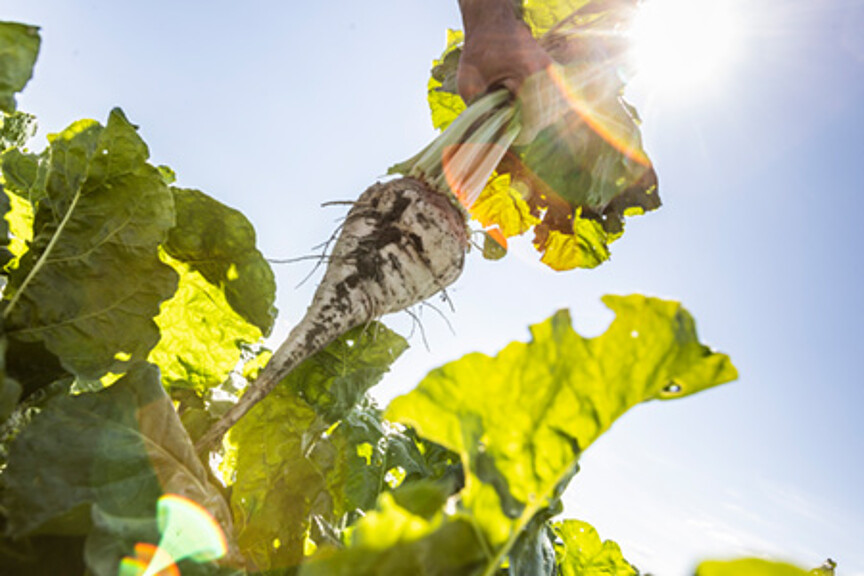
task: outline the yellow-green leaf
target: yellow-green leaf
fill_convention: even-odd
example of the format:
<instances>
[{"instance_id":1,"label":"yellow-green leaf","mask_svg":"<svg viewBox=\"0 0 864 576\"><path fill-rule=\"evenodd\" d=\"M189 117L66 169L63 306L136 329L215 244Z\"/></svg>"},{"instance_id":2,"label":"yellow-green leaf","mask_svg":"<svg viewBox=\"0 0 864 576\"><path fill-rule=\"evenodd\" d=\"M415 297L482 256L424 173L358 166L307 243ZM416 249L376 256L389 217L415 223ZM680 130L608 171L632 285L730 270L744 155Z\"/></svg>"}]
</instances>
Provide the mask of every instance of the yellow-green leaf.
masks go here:
<instances>
[{"instance_id":1,"label":"yellow-green leaf","mask_svg":"<svg viewBox=\"0 0 864 576\"><path fill-rule=\"evenodd\" d=\"M464 35L461 31L448 29L447 34L447 45L440 58L433 61L432 74L427 85L427 98L434 128L443 131L465 110L466 104L458 94L455 85L456 71L461 50L461 44L464 40Z\"/></svg>"},{"instance_id":2,"label":"yellow-green leaf","mask_svg":"<svg viewBox=\"0 0 864 576\"><path fill-rule=\"evenodd\" d=\"M444 130L465 110L466 106L461 97L457 94L453 94L438 90L441 84L431 78L428 85L428 101L431 112L433 127L438 130Z\"/></svg>"},{"instance_id":3,"label":"yellow-green leaf","mask_svg":"<svg viewBox=\"0 0 864 576\"><path fill-rule=\"evenodd\" d=\"M159 314L155 320L160 329L161 339L147 359L160 367L163 382L167 387L193 389L200 394L222 383L239 362L243 347L259 341L262 336L260 329L240 316L227 301L224 291L207 281L202 274L187 264L171 257L163 252L163 261L172 266L180 278L178 289L171 299L163 303Z\"/></svg>"},{"instance_id":4,"label":"yellow-green leaf","mask_svg":"<svg viewBox=\"0 0 864 576\"><path fill-rule=\"evenodd\" d=\"M345 549L321 548L308 564L303 566L300 576L466 576L477 574L485 559L476 532L465 517L445 517L439 513L430 519L412 513L398 505L389 493L380 497L378 509L369 513L357 523L351 534L349 544Z\"/></svg>"},{"instance_id":5,"label":"yellow-green leaf","mask_svg":"<svg viewBox=\"0 0 864 576\"><path fill-rule=\"evenodd\" d=\"M610 255L607 243L608 237L601 224L593 220L582 218L577 213L573 219L573 234L567 234L554 230L550 232L543 243L536 246L537 250L542 252L541 262L558 271L568 270L576 268L594 268L608 259Z\"/></svg>"},{"instance_id":6,"label":"yellow-green leaf","mask_svg":"<svg viewBox=\"0 0 864 576\"><path fill-rule=\"evenodd\" d=\"M540 219L531 214L530 207L518 190L511 186L511 178L509 174L494 175L471 208L471 215L485 227L498 226L505 237L511 237L521 235L540 222Z\"/></svg>"},{"instance_id":7,"label":"yellow-green leaf","mask_svg":"<svg viewBox=\"0 0 864 576\"><path fill-rule=\"evenodd\" d=\"M601 541L598 532L588 523L576 520L567 520L553 524L552 528L560 541L555 547L561 576L635 576L639 573L625 560L618 544L612 541Z\"/></svg>"},{"instance_id":8,"label":"yellow-green leaf","mask_svg":"<svg viewBox=\"0 0 864 576\"><path fill-rule=\"evenodd\" d=\"M621 415L636 404L650 400L682 397L737 378L737 373L727 356L714 352L699 342L692 317L677 303L636 295L624 297L607 295L603 300L617 315L605 335L585 339L573 330L568 312L562 311L531 329L532 341L511 343L495 357L475 353L430 372L415 390L394 400L387 409L386 418L414 426L420 435L460 454L467 471L465 505L488 516L489 531L504 531L502 516L513 520L517 532L537 511L548 505L575 469L578 456Z\"/></svg>"}]
</instances>

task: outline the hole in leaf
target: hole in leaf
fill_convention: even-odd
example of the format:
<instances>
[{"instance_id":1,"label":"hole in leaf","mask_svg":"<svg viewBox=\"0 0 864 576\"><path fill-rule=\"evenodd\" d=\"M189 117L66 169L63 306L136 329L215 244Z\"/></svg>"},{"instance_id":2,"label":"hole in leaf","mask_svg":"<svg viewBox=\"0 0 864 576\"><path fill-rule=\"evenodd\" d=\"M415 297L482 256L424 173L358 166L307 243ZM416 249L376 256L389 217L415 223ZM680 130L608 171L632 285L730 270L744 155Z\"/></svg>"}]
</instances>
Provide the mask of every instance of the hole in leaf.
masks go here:
<instances>
[{"instance_id":1,"label":"hole in leaf","mask_svg":"<svg viewBox=\"0 0 864 576\"><path fill-rule=\"evenodd\" d=\"M404 480L407 475L405 469L400 466L392 468L386 473L385 477L385 481L391 489L397 488Z\"/></svg>"},{"instance_id":2,"label":"hole in leaf","mask_svg":"<svg viewBox=\"0 0 864 576\"><path fill-rule=\"evenodd\" d=\"M683 387L678 383L672 382L666 386L663 390L664 393L669 394L678 394L683 391Z\"/></svg>"},{"instance_id":3,"label":"hole in leaf","mask_svg":"<svg viewBox=\"0 0 864 576\"><path fill-rule=\"evenodd\" d=\"M338 421L332 425L325 431L321 433L321 437L322 439L326 439L330 437L335 431L339 426L341 423L341 421Z\"/></svg>"},{"instance_id":4,"label":"hole in leaf","mask_svg":"<svg viewBox=\"0 0 864 576\"><path fill-rule=\"evenodd\" d=\"M364 443L357 446L356 451L358 456L366 460L366 465L369 466L372 464L372 457L374 453L374 447L369 443Z\"/></svg>"},{"instance_id":5,"label":"hole in leaf","mask_svg":"<svg viewBox=\"0 0 864 576\"><path fill-rule=\"evenodd\" d=\"M226 273L226 276L229 281L233 281L239 279L239 273L235 264L233 262L229 267Z\"/></svg>"},{"instance_id":6,"label":"hole in leaf","mask_svg":"<svg viewBox=\"0 0 864 576\"><path fill-rule=\"evenodd\" d=\"M553 540L553 544L560 547L565 545L565 544L562 538L556 534Z\"/></svg>"},{"instance_id":7,"label":"hole in leaf","mask_svg":"<svg viewBox=\"0 0 864 576\"><path fill-rule=\"evenodd\" d=\"M312 539L307 530L304 540L303 546L304 556L311 556L317 551L317 546L316 542Z\"/></svg>"}]
</instances>

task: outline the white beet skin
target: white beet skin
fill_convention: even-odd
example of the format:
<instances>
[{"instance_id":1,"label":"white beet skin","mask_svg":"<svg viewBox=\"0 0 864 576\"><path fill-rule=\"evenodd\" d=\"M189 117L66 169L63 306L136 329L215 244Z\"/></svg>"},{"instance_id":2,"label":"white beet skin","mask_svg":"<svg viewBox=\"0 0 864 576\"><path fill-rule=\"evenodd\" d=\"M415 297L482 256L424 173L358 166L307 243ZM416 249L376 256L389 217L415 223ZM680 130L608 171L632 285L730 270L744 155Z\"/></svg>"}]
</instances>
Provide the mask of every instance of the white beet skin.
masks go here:
<instances>
[{"instance_id":1,"label":"white beet skin","mask_svg":"<svg viewBox=\"0 0 864 576\"><path fill-rule=\"evenodd\" d=\"M436 294L454 282L462 272L468 239L464 213L443 194L412 178L402 178L384 183L377 183L366 190L349 211L329 261L328 268L304 317L276 351L268 364L239 400L195 445L199 453L209 449L241 418L299 364L353 327L367 323L385 314L403 310Z\"/></svg>"}]
</instances>

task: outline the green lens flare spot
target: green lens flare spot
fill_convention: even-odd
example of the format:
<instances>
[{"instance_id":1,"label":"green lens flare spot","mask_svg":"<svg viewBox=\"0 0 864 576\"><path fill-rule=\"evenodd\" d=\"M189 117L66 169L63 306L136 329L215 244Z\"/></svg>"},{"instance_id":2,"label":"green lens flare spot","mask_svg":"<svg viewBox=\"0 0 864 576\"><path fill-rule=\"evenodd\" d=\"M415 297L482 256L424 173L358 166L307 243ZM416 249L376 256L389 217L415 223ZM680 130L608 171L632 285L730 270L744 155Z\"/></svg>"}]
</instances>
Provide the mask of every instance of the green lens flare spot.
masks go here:
<instances>
[{"instance_id":1,"label":"green lens flare spot","mask_svg":"<svg viewBox=\"0 0 864 576\"><path fill-rule=\"evenodd\" d=\"M219 559L227 553L227 540L220 526L207 510L191 500L175 494L165 494L157 502L157 525L161 534L159 546L141 542L135 546L135 557L125 557L120 563L118 576L157 576L179 574L176 563L187 558L197 562L206 562Z\"/></svg>"}]
</instances>

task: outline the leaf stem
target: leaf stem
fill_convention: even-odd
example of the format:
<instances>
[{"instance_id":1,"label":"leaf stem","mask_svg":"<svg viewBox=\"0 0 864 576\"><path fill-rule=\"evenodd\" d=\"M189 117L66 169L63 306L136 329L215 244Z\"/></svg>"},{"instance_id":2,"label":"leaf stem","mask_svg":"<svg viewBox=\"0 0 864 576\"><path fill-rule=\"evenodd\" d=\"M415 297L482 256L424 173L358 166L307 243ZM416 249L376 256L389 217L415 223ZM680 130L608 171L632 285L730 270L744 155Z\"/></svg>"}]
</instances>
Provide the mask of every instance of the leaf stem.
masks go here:
<instances>
[{"instance_id":1,"label":"leaf stem","mask_svg":"<svg viewBox=\"0 0 864 576\"><path fill-rule=\"evenodd\" d=\"M500 566L504 558L522 534L523 531L533 518L543 507L538 504L546 500L545 496L541 496L533 500L535 501L527 506L511 530L509 538L499 550L482 574L482 576L493 576ZM567 477L573 468L572 466L553 480L549 488L542 491L543 495L550 494L554 492L556 486Z\"/></svg>"},{"instance_id":2,"label":"leaf stem","mask_svg":"<svg viewBox=\"0 0 864 576\"><path fill-rule=\"evenodd\" d=\"M13 296L9 304L3 312L3 320L7 319L12 311L15 307L31 281L38 275L48 258L59 238L62 234L72 215L82 194L80 187L76 192L74 197L56 230L45 249L27 276Z\"/></svg>"}]
</instances>

